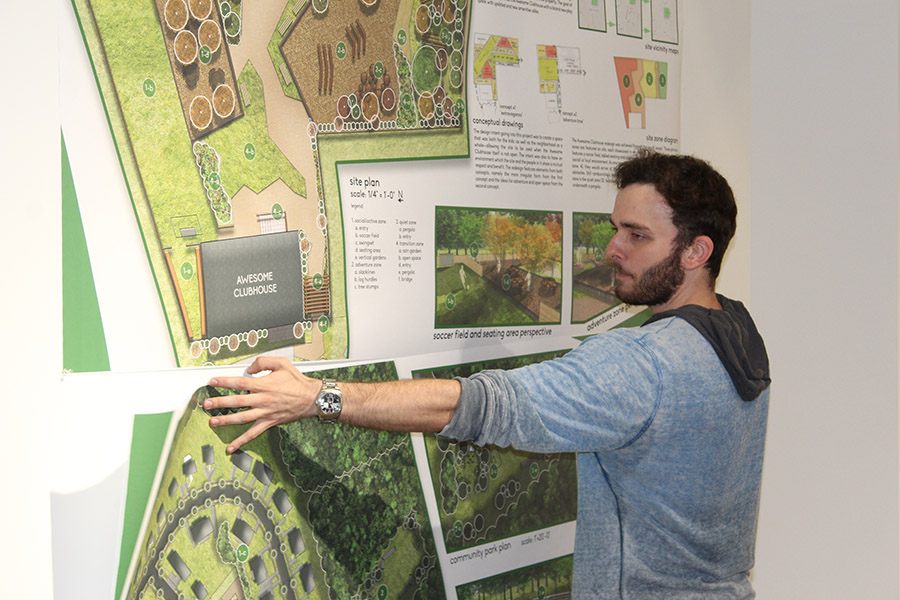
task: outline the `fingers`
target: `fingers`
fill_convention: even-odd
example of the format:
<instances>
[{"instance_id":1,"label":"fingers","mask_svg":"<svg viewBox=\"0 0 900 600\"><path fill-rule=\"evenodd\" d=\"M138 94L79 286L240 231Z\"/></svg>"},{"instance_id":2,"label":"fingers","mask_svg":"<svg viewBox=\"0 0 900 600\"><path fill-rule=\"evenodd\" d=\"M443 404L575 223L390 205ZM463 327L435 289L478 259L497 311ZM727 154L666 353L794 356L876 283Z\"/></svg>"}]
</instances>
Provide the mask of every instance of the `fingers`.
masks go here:
<instances>
[{"instance_id":1,"label":"fingers","mask_svg":"<svg viewBox=\"0 0 900 600\"><path fill-rule=\"evenodd\" d=\"M274 420L261 418L261 411L257 409L252 409L247 411L214 417L210 418L209 423L211 427L220 427L232 425L242 425L248 423L253 422L251 426L226 447L226 453L231 454L245 444L251 441L267 430L275 424Z\"/></svg>"},{"instance_id":2,"label":"fingers","mask_svg":"<svg viewBox=\"0 0 900 600\"><path fill-rule=\"evenodd\" d=\"M250 393L206 398L202 406L205 410L245 408L249 410L223 415L210 416L209 425L213 427L253 423L240 437L228 444L227 451L231 453L273 426L313 415L309 408L321 382L304 377L287 358L260 356L246 369L244 377L215 377L208 382L210 386L230 389Z\"/></svg>"},{"instance_id":3,"label":"fingers","mask_svg":"<svg viewBox=\"0 0 900 600\"><path fill-rule=\"evenodd\" d=\"M254 361L247 369L246 372L251 375L259 373L263 371L275 371L281 369L292 367L291 361L283 357L259 356Z\"/></svg>"},{"instance_id":4,"label":"fingers","mask_svg":"<svg viewBox=\"0 0 900 600\"><path fill-rule=\"evenodd\" d=\"M248 395L228 395L230 396L211 397L204 400L203 407L207 411L215 409L241 408L252 407L252 396Z\"/></svg>"},{"instance_id":5,"label":"fingers","mask_svg":"<svg viewBox=\"0 0 900 600\"><path fill-rule=\"evenodd\" d=\"M232 454L245 444L251 441L257 437L271 426L270 424L264 424L257 422L251 427L227 446L226 451L227 454Z\"/></svg>"},{"instance_id":6,"label":"fingers","mask_svg":"<svg viewBox=\"0 0 900 600\"><path fill-rule=\"evenodd\" d=\"M251 409L249 410L223 415L214 416L210 418L209 423L211 427L219 427L233 425L242 425L258 419L261 415L259 409Z\"/></svg>"},{"instance_id":7,"label":"fingers","mask_svg":"<svg viewBox=\"0 0 900 600\"><path fill-rule=\"evenodd\" d=\"M208 384L213 387L227 388L242 391L247 391L253 380L253 378L236 376L238 377L219 377L211 379Z\"/></svg>"}]
</instances>

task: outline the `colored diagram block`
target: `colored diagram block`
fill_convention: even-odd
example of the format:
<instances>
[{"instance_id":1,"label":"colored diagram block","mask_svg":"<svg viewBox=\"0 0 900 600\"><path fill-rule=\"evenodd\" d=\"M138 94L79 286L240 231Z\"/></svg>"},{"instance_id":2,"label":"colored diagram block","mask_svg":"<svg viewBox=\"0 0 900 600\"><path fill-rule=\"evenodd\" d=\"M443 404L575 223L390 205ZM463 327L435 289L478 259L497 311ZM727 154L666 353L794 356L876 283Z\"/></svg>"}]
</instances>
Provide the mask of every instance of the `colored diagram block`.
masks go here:
<instances>
[{"instance_id":1,"label":"colored diagram block","mask_svg":"<svg viewBox=\"0 0 900 600\"><path fill-rule=\"evenodd\" d=\"M518 39L495 35L475 34L473 72L477 96L482 103L489 102L496 102L498 98L496 77L497 77L497 65L519 66Z\"/></svg>"},{"instance_id":2,"label":"colored diagram block","mask_svg":"<svg viewBox=\"0 0 900 600\"><path fill-rule=\"evenodd\" d=\"M557 60L553 59L543 58L538 61L539 78L543 81L555 81L559 79L558 64Z\"/></svg>"},{"instance_id":3,"label":"colored diagram block","mask_svg":"<svg viewBox=\"0 0 900 600\"><path fill-rule=\"evenodd\" d=\"M635 118L640 117L640 128L646 128L646 103L647 98L664 100L667 96L668 72L667 63L658 61L619 57L614 58L620 95L627 128L638 128Z\"/></svg>"}]
</instances>

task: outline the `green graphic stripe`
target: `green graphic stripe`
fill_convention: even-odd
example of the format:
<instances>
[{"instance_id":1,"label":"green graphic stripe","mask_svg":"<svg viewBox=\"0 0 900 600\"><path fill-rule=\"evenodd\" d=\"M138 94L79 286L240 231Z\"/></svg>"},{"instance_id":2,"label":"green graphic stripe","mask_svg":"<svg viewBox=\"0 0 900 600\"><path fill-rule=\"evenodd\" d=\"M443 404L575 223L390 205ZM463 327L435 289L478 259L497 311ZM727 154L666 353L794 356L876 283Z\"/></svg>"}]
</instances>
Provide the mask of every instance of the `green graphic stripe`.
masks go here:
<instances>
[{"instance_id":1,"label":"green graphic stripe","mask_svg":"<svg viewBox=\"0 0 900 600\"><path fill-rule=\"evenodd\" d=\"M64 137L61 132L61 160L62 250L63 338L63 369L74 372L110 371L109 357L79 208Z\"/></svg>"},{"instance_id":2,"label":"green graphic stripe","mask_svg":"<svg viewBox=\"0 0 900 600\"><path fill-rule=\"evenodd\" d=\"M150 499L152 485L162 452L172 413L162 413L146 415L135 415L129 464L127 490L122 539L119 557L119 566L116 584L115 598L121 597L122 587L126 577L139 532L145 509Z\"/></svg>"}]
</instances>

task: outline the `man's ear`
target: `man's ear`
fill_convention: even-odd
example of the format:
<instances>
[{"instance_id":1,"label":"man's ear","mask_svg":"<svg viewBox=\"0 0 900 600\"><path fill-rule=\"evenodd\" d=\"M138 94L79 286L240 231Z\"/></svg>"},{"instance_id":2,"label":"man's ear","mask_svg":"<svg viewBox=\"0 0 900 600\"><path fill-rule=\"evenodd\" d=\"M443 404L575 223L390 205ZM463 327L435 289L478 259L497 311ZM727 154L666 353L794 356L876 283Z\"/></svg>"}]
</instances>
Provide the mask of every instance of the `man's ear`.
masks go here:
<instances>
[{"instance_id":1,"label":"man's ear","mask_svg":"<svg viewBox=\"0 0 900 600\"><path fill-rule=\"evenodd\" d=\"M714 245L710 237L702 235L695 238L682 253L682 267L686 270L693 270L704 266L710 258L713 250Z\"/></svg>"}]
</instances>

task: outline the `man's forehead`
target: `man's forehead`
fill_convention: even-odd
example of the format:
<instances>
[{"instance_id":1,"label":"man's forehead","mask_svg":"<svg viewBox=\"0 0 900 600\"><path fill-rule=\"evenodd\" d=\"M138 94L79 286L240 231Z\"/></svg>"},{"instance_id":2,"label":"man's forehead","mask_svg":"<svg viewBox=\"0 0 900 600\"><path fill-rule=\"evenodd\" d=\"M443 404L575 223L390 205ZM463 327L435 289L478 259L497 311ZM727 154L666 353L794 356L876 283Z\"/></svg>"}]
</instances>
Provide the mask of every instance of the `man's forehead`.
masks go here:
<instances>
[{"instance_id":1,"label":"man's forehead","mask_svg":"<svg viewBox=\"0 0 900 600\"><path fill-rule=\"evenodd\" d=\"M630 184L618 192L611 219L616 226L639 227L652 229L667 225L674 227L672 220L673 212L663 196L656 189L652 184Z\"/></svg>"}]
</instances>

